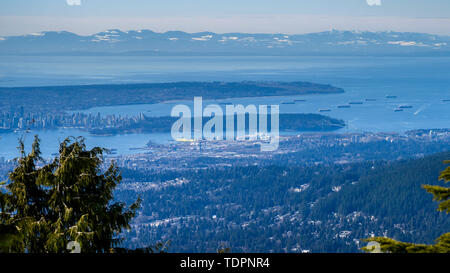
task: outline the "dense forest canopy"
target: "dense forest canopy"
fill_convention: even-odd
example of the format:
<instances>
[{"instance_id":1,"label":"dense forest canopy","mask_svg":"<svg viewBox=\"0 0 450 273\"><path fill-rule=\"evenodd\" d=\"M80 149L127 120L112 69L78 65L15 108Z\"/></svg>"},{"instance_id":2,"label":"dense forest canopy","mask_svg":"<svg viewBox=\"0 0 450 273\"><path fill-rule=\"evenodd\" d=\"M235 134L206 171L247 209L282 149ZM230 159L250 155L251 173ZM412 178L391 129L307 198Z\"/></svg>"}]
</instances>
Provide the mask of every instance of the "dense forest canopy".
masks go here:
<instances>
[{"instance_id":1,"label":"dense forest canopy","mask_svg":"<svg viewBox=\"0 0 450 273\"><path fill-rule=\"evenodd\" d=\"M172 241L171 249L176 252L213 252L221 245L230 248L232 252L360 252L365 243L363 239L372 236L388 236L399 240L430 244L441 234L448 231L450 219L436 210L437 204L421 188L422 184L437 185L439 173L445 168L444 160L450 157L450 153L446 152L419 159L412 159L389 163L381 161L311 167L291 166L247 166L179 172L168 172L158 173L123 169L122 173L125 180L116 193L119 199L130 202L141 194L143 198L143 213L132 222L133 229L123 244L128 247L139 247L155 240L168 239Z\"/></svg>"},{"instance_id":2,"label":"dense forest canopy","mask_svg":"<svg viewBox=\"0 0 450 273\"><path fill-rule=\"evenodd\" d=\"M310 94L319 94L342 93L343 89L332 86L305 82L177 82L171 83L132 84L114 85L91 85L69 86L28 87L6 88L0 88L0 110L9 111L11 107L26 107L25 111L40 111L44 112L48 111L81 110L93 107L132 104L155 103L172 100L191 100L196 96L201 96L205 99L217 99L272 96L288 96Z\"/></svg>"}]
</instances>

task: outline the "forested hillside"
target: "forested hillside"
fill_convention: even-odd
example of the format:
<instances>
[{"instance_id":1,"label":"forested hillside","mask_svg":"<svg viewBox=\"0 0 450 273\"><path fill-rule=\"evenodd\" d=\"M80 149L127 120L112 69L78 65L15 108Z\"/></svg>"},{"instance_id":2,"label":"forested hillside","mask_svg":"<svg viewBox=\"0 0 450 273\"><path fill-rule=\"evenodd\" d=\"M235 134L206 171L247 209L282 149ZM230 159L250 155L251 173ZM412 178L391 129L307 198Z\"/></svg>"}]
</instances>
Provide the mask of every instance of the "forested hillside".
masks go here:
<instances>
[{"instance_id":1,"label":"forested hillside","mask_svg":"<svg viewBox=\"0 0 450 273\"><path fill-rule=\"evenodd\" d=\"M247 82L185 82L163 83L137 84L107 85L54 86L38 87L0 88L0 110L8 111L12 108L26 107L25 112L50 112L68 110L79 110L99 106L123 105L130 104L156 103L173 100L192 100L194 96L201 96L205 99L219 99L249 97L276 96L288 96L310 94L344 93L343 89L328 85L305 82Z\"/></svg>"},{"instance_id":2,"label":"forested hillside","mask_svg":"<svg viewBox=\"0 0 450 273\"><path fill-rule=\"evenodd\" d=\"M214 252L221 247L228 247L234 252L298 252L302 251L323 252L358 252L360 247L365 245L358 240L374 235L421 243L432 243L437 236L450 228L450 218L437 212L432 197L421 188L421 184L436 184L440 173L445 167L443 161L450 158L450 151L422 158L390 163L380 162L369 162L345 165L306 167L284 167L278 166L260 167L254 166L154 174L123 169L123 176L126 182L118 189L117 197L125 201L134 200L138 194L143 197L143 208L125 242L127 247L139 247L163 240L171 240L171 251L207 251Z\"/></svg>"}]
</instances>

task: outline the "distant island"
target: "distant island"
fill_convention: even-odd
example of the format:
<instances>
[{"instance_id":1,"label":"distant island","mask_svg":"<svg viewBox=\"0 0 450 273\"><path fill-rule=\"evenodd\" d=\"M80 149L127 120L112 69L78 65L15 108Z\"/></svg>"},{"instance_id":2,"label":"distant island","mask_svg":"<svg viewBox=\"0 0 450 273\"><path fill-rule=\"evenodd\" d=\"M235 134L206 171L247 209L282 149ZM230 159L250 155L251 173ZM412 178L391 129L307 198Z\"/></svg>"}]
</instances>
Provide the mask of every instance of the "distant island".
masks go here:
<instances>
[{"instance_id":1,"label":"distant island","mask_svg":"<svg viewBox=\"0 0 450 273\"><path fill-rule=\"evenodd\" d=\"M149 104L175 100L192 100L194 96L201 96L205 99L221 99L247 97L282 96L290 96L310 94L327 94L344 93L343 89L329 85L306 82L264 82L244 81L242 82L184 82L162 83L136 84L106 85L55 86L43 87L26 87L0 88L0 111L33 113L60 113L65 111L82 110L94 107L136 104Z\"/></svg>"},{"instance_id":2,"label":"distant island","mask_svg":"<svg viewBox=\"0 0 450 273\"><path fill-rule=\"evenodd\" d=\"M340 129L345 126L345 122L342 120L332 118L327 116L316 114L280 114L279 131L292 131L296 132L307 131L332 131ZM122 134L145 133L166 133L171 131L171 128L174 122L180 118L173 117L148 117L144 116L139 120L122 126L114 127L109 127L93 128L89 130L89 133L96 135L113 135ZM203 118L203 125L210 119L208 118ZM246 124L248 124L248 114L246 117ZM268 130L271 130L269 121L268 126ZM235 123L235 131L236 129L236 121Z\"/></svg>"},{"instance_id":3,"label":"distant island","mask_svg":"<svg viewBox=\"0 0 450 273\"><path fill-rule=\"evenodd\" d=\"M94 107L158 103L177 100L191 100L196 96L200 96L204 99L226 99L248 97L283 96L292 96L310 94L329 94L344 93L343 89L329 85L311 83L307 82L266 82L244 81L242 82L184 82L137 84L62 86L38 87L0 88L0 133L6 133L16 130L41 130L63 128L77 128L95 135L108 135L142 133L170 132L171 126L178 118L166 117L146 117L143 112L138 116L128 116L114 115L102 116L96 113L87 113L77 112ZM331 131L339 129L345 126L345 122L325 116L313 114L280 114L280 131Z\"/></svg>"}]
</instances>

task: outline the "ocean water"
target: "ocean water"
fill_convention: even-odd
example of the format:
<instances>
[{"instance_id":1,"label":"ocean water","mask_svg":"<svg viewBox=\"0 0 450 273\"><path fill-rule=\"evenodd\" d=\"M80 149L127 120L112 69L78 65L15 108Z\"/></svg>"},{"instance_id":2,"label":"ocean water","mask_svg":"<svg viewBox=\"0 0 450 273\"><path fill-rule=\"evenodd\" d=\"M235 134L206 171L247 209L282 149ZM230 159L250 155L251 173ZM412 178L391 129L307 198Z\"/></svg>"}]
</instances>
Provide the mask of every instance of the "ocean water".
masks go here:
<instances>
[{"instance_id":1,"label":"ocean water","mask_svg":"<svg viewBox=\"0 0 450 273\"><path fill-rule=\"evenodd\" d=\"M223 101L246 104L280 104L281 113L319 113L319 109L326 109L331 111L322 113L332 117L344 119L349 126L343 130L354 132L370 131L375 132L402 132L413 129L442 128L450 128L450 103L442 101L450 98L450 57L280 57L276 56L262 57L137 57L65 57L7 56L0 59L0 86L34 86L57 85L132 83L147 82L268 80L281 81L307 81L334 85L345 90L345 94L321 95L310 95L295 97L275 97L230 99L219 101L204 101L204 105ZM42 145L44 154L48 156L57 151L57 143L66 136L73 135L86 137L89 146L100 146L117 149L119 154L140 152L132 148L143 147L149 140L163 143L170 140L169 134L146 134L111 136L91 136L85 132L72 129L62 129L51 131L31 132L25 136L30 143L33 134L39 134L43 140ZM155 116L169 115L172 107L179 103L191 105L193 101L186 101L147 105L132 105L94 108L83 111L94 113L124 115L136 115L140 113ZM0 134L0 157L11 158L16 156L17 139L22 133ZM307 101L294 104L281 104L296 99L303 99ZM350 108L338 108L351 102L363 102L363 104L352 104ZM394 111L404 104L412 107L399 112ZM385 96L397 96L389 99Z\"/></svg>"}]
</instances>

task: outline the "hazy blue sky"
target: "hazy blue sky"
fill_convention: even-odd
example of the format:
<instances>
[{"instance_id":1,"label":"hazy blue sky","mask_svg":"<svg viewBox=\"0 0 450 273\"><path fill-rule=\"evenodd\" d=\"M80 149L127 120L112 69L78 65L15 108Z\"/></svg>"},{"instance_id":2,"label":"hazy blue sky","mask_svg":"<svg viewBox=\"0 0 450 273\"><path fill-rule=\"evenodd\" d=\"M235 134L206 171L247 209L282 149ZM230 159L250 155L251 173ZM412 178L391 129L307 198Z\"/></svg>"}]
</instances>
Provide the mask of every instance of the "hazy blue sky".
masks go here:
<instances>
[{"instance_id":1,"label":"hazy blue sky","mask_svg":"<svg viewBox=\"0 0 450 273\"><path fill-rule=\"evenodd\" d=\"M221 0L166 0L162 1L146 0L0 0L0 35L10 35L23 34L47 30L66 30L82 34L90 34L107 29L118 28L122 30L141 29L151 29L155 31L182 30L190 32L204 31L225 32L260 32L303 33L327 30L332 28L379 31L385 30L426 32L450 35L450 0Z\"/></svg>"}]
</instances>

